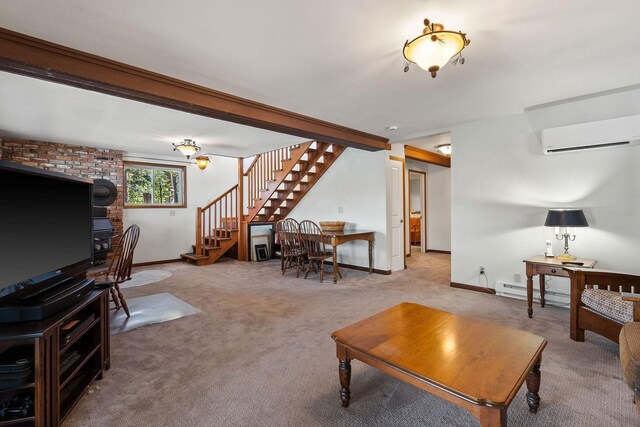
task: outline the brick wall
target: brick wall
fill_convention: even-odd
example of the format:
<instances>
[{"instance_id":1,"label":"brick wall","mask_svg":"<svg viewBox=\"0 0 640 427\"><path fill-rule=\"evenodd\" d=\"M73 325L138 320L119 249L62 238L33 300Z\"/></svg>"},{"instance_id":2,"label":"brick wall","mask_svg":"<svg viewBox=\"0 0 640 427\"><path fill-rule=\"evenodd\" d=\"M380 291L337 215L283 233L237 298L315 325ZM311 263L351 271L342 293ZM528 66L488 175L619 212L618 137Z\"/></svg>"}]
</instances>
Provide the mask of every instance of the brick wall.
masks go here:
<instances>
[{"instance_id":1,"label":"brick wall","mask_svg":"<svg viewBox=\"0 0 640 427\"><path fill-rule=\"evenodd\" d=\"M114 245L118 242L123 230L123 160L121 151L83 146L77 146L47 142L20 139L4 138L0 139L0 159L79 177L94 179L100 178L109 180L116 185L118 191L117 200L108 208L108 216L114 226L115 232Z\"/></svg>"}]
</instances>

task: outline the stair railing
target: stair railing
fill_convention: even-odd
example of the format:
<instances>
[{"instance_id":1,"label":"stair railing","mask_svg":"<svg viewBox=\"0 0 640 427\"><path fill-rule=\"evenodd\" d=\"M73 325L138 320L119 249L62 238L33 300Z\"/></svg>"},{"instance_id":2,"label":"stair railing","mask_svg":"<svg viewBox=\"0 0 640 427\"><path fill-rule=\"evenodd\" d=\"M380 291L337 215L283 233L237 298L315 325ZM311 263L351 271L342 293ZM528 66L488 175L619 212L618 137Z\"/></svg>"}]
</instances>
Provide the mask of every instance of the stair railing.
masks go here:
<instances>
[{"instance_id":1,"label":"stair railing","mask_svg":"<svg viewBox=\"0 0 640 427\"><path fill-rule=\"evenodd\" d=\"M220 247L219 237L231 237L231 230L237 230L239 225L238 220L237 204L238 192L238 185L236 185L205 206L197 208L196 233L196 243L195 254L204 256L206 247Z\"/></svg>"},{"instance_id":2,"label":"stair railing","mask_svg":"<svg viewBox=\"0 0 640 427\"><path fill-rule=\"evenodd\" d=\"M253 161L243 175L246 179L246 184L244 192L246 194L247 208L253 208L257 199L260 199L260 190L267 189L269 181L275 180L275 172L283 168L282 164L286 160L290 159L291 155L291 150L298 147L299 145L292 146L281 148L260 154L256 155Z\"/></svg>"}]
</instances>

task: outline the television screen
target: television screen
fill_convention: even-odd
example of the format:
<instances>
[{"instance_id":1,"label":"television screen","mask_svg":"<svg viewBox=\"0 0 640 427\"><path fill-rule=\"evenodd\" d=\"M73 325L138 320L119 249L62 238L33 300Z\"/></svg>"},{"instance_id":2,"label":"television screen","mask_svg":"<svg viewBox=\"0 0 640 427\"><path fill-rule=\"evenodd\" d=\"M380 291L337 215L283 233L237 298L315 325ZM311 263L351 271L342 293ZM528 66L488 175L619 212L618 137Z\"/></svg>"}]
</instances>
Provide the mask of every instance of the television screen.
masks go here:
<instances>
[{"instance_id":1,"label":"television screen","mask_svg":"<svg viewBox=\"0 0 640 427\"><path fill-rule=\"evenodd\" d=\"M12 292L17 291L43 280L80 265L90 265L92 257L92 187L89 181L15 165L4 161L0 161L0 298Z\"/></svg>"}]
</instances>

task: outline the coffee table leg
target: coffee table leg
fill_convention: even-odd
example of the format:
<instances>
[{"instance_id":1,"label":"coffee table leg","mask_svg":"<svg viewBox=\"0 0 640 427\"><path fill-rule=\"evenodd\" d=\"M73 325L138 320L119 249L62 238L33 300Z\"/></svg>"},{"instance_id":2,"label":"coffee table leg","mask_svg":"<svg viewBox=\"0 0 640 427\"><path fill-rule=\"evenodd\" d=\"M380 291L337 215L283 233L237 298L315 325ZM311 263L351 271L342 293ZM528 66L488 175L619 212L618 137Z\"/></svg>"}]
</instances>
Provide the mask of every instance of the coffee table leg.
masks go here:
<instances>
[{"instance_id":1,"label":"coffee table leg","mask_svg":"<svg viewBox=\"0 0 640 427\"><path fill-rule=\"evenodd\" d=\"M340 394L343 407L348 407L350 399L350 390L349 388L351 376L351 363L349 359L345 360L340 360L339 365L339 376L340 380L341 388Z\"/></svg>"},{"instance_id":2,"label":"coffee table leg","mask_svg":"<svg viewBox=\"0 0 640 427\"><path fill-rule=\"evenodd\" d=\"M526 394L527 401L530 413L537 413L538 408L539 406L540 398L538 393L540 385L541 379L541 374L540 369L541 359L539 359L534 366L528 376L526 380L528 392Z\"/></svg>"}]
</instances>

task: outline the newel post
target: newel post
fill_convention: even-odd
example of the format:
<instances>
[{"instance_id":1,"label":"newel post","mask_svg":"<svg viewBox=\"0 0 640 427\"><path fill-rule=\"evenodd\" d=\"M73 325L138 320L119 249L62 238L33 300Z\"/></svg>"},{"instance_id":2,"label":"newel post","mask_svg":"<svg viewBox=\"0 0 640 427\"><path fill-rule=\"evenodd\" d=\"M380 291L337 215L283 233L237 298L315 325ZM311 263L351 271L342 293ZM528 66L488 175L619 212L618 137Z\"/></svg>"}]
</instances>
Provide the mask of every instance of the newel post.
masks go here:
<instances>
[{"instance_id":1,"label":"newel post","mask_svg":"<svg viewBox=\"0 0 640 427\"><path fill-rule=\"evenodd\" d=\"M247 261L247 252L246 243L247 239L246 226L244 219L244 159L241 157L238 158L238 185L237 208L237 212L238 220L237 218L238 238L238 260L243 261Z\"/></svg>"},{"instance_id":2,"label":"newel post","mask_svg":"<svg viewBox=\"0 0 640 427\"><path fill-rule=\"evenodd\" d=\"M202 208L198 206L197 210L196 227L196 243L195 254L198 255L202 255L203 253L202 242Z\"/></svg>"}]
</instances>

